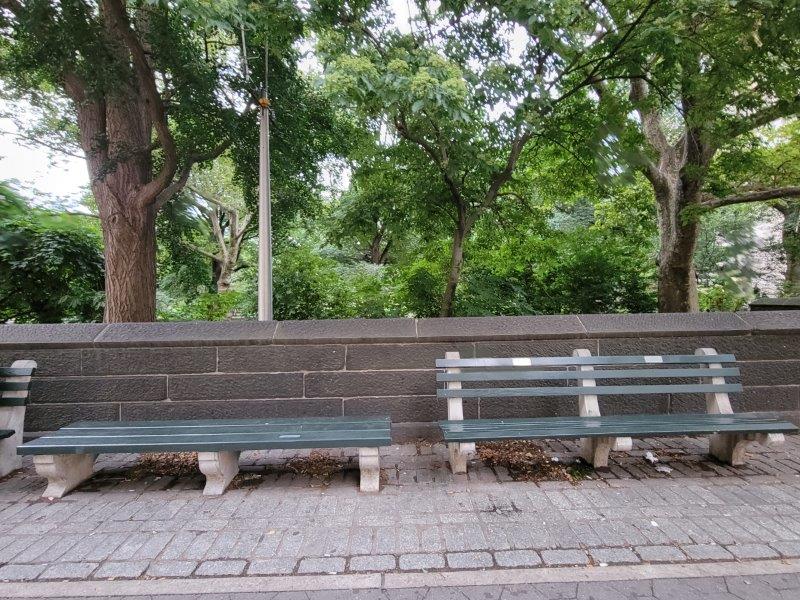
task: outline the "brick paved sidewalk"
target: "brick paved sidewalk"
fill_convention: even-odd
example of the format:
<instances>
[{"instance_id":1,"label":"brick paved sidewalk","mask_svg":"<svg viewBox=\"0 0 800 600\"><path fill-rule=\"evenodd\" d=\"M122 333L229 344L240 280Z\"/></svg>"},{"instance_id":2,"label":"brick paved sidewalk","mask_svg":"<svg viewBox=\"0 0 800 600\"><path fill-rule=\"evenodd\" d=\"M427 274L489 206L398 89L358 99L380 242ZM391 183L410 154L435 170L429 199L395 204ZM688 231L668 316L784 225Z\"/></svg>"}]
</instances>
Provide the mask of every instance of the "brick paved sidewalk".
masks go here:
<instances>
[{"instance_id":1,"label":"brick paved sidewalk","mask_svg":"<svg viewBox=\"0 0 800 600\"><path fill-rule=\"evenodd\" d=\"M124 475L139 457L127 455L102 455L95 478L62 500L51 502L39 499L44 483L29 466L0 483L0 581L164 578L513 568L707 561L741 561L800 557L800 442L791 436L783 451L755 451L747 468L728 468L703 458L707 442L702 439L643 440L633 453L614 455L610 470L576 484L564 482L513 482L506 471L472 464L468 476L453 477L447 469L443 445L393 445L382 459L387 481L377 496L357 492L357 471L349 470L326 486L284 470L287 452L244 453L245 486L214 499L201 496L202 476L180 478L151 476L129 482ZM568 463L574 456L575 444L551 443L549 451ZM642 456L647 451L655 452L672 470L668 475L657 471Z\"/></svg>"}]
</instances>

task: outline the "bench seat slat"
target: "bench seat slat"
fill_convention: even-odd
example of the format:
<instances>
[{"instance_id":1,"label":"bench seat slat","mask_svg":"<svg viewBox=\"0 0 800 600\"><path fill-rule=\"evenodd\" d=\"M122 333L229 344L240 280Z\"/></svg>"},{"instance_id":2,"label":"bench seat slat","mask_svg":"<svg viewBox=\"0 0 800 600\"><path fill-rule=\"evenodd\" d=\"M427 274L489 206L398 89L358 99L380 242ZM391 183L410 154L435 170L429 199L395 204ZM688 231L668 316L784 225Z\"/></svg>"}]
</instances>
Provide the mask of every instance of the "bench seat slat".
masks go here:
<instances>
[{"instance_id":1,"label":"bench seat slat","mask_svg":"<svg viewBox=\"0 0 800 600\"><path fill-rule=\"evenodd\" d=\"M735 377L741 374L737 367L725 368L669 369L631 369L615 370L568 371L475 371L456 373L437 373L437 381L443 382L452 381L490 381L561 380L602 379L655 378L721 377Z\"/></svg>"},{"instance_id":2,"label":"bench seat slat","mask_svg":"<svg viewBox=\"0 0 800 600\"><path fill-rule=\"evenodd\" d=\"M735 363L735 357L731 354L721 354L717 355L674 355L652 356L639 355L633 356L596 356L574 357L536 357L514 358L436 359L436 367L441 368L515 367L526 366L552 366L648 364L652 363L661 364L697 364L720 363Z\"/></svg>"},{"instance_id":3,"label":"bench seat slat","mask_svg":"<svg viewBox=\"0 0 800 600\"><path fill-rule=\"evenodd\" d=\"M0 439L5 439L12 436L15 432L14 430L0 429Z\"/></svg>"},{"instance_id":4,"label":"bench seat slat","mask_svg":"<svg viewBox=\"0 0 800 600\"><path fill-rule=\"evenodd\" d=\"M18 377L31 376L35 370L33 368L11 367L0 367L0 377Z\"/></svg>"},{"instance_id":5,"label":"bench seat slat","mask_svg":"<svg viewBox=\"0 0 800 600\"><path fill-rule=\"evenodd\" d=\"M323 429L320 419L314 419L307 430L298 424L301 419L290 419L291 423L282 428L274 426L281 419L271 420L269 425L256 426L266 420L240 420L250 422L251 426L232 427L228 420L218 420L216 431L211 420L206 420L202 433L184 425L176 428L154 427L138 433L143 429L126 427L80 428L63 428L54 434L43 436L18 448L18 454L50 454L124 452L143 452L253 450L276 448L310 448L375 447L389 445L391 441L390 423L388 418L359 420L350 418L327 418L329 427ZM162 425L167 426L170 422L165 420Z\"/></svg>"},{"instance_id":6,"label":"bench seat slat","mask_svg":"<svg viewBox=\"0 0 800 600\"><path fill-rule=\"evenodd\" d=\"M513 388L437 389L437 396L445 398L486 397L528 397L551 396L602 395L674 394L682 393L741 392L743 388L740 384L665 384L657 385L595 386L597 387L583 386Z\"/></svg>"},{"instance_id":7,"label":"bench seat slat","mask_svg":"<svg viewBox=\"0 0 800 600\"><path fill-rule=\"evenodd\" d=\"M796 433L798 428L791 423L772 418L733 414L723 415L693 414L682 415L627 415L600 417L549 417L534 419L439 421L446 442L489 441L493 440L559 438L572 439L586 437L642 437L664 435L688 435L724 432L731 433Z\"/></svg>"}]
</instances>

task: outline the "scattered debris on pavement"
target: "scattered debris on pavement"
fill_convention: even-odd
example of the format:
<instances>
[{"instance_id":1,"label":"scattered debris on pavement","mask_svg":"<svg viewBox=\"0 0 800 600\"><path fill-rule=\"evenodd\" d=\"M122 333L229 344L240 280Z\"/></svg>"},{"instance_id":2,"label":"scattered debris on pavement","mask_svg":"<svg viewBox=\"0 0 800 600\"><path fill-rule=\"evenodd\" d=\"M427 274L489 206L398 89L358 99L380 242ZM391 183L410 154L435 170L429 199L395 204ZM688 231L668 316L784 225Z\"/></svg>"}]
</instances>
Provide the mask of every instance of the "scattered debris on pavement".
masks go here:
<instances>
[{"instance_id":1,"label":"scattered debris on pavement","mask_svg":"<svg viewBox=\"0 0 800 600\"><path fill-rule=\"evenodd\" d=\"M141 455L139 460L125 475L125 480L135 480L150 476L162 476L189 477L199 475L197 452L187 452L171 453L165 452L163 453L153 453Z\"/></svg>"},{"instance_id":2,"label":"scattered debris on pavement","mask_svg":"<svg viewBox=\"0 0 800 600\"><path fill-rule=\"evenodd\" d=\"M336 474L345 471L345 465L341 460L318 451L313 451L306 457L300 457L290 460L286 466L287 470L298 474L307 476L327 482Z\"/></svg>"},{"instance_id":3,"label":"scattered debris on pavement","mask_svg":"<svg viewBox=\"0 0 800 600\"><path fill-rule=\"evenodd\" d=\"M592 471L592 467L582 462L577 462L573 465L564 464L556 457L552 458L548 456L539 444L529 440L509 440L494 442L483 442L476 444L477 455L485 463L490 466L499 466L507 469L512 479L516 481L530 481L553 480L575 481L589 478Z\"/></svg>"}]
</instances>

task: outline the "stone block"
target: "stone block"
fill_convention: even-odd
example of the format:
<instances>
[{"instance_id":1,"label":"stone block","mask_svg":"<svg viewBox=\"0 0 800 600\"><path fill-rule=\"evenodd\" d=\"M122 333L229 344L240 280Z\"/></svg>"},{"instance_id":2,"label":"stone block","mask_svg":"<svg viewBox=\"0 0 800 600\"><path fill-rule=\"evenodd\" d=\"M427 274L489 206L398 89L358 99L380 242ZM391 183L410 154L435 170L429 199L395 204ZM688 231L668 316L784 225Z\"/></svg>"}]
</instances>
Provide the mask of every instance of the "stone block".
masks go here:
<instances>
[{"instance_id":1,"label":"stone block","mask_svg":"<svg viewBox=\"0 0 800 600\"><path fill-rule=\"evenodd\" d=\"M590 554L595 563L615 564L635 564L641 562L638 556L629 548L599 548L590 550Z\"/></svg>"},{"instance_id":2,"label":"stone block","mask_svg":"<svg viewBox=\"0 0 800 600\"><path fill-rule=\"evenodd\" d=\"M782 311L755 311L739 313L739 316L751 327L754 332L772 334L784 334L790 332L800 332L800 311L794 310L786 310Z\"/></svg>"},{"instance_id":3,"label":"stone block","mask_svg":"<svg viewBox=\"0 0 800 600\"><path fill-rule=\"evenodd\" d=\"M216 347L167 347L165 348L106 348L84 349L82 353L82 375L170 374L181 373L200 373L216 371Z\"/></svg>"},{"instance_id":4,"label":"stone block","mask_svg":"<svg viewBox=\"0 0 800 600\"><path fill-rule=\"evenodd\" d=\"M473 569L488 568L493 566L492 556L487 552L460 552L456 553L449 553L446 555L448 567L456 569Z\"/></svg>"},{"instance_id":5,"label":"stone block","mask_svg":"<svg viewBox=\"0 0 800 600\"><path fill-rule=\"evenodd\" d=\"M633 314L599 314L579 315L580 322L584 325L588 337L625 337L629 336L646 337L672 336L681 334L694 335L728 335L749 333L751 328L735 313L707 312L705 313L655 313ZM661 354L661 352L652 352L649 354Z\"/></svg>"},{"instance_id":6,"label":"stone block","mask_svg":"<svg viewBox=\"0 0 800 600\"><path fill-rule=\"evenodd\" d=\"M386 371L370 372L352 371L307 373L305 381L305 396L309 398L316 397L352 397L375 396L430 395L434 393L436 388L435 373L432 369L428 371Z\"/></svg>"},{"instance_id":7,"label":"stone block","mask_svg":"<svg viewBox=\"0 0 800 600\"><path fill-rule=\"evenodd\" d=\"M445 568L445 560L444 556L440 554L424 553L413 553L409 554L404 554L399 557L399 566L401 570L417 570L440 569Z\"/></svg>"},{"instance_id":8,"label":"stone block","mask_svg":"<svg viewBox=\"0 0 800 600\"><path fill-rule=\"evenodd\" d=\"M800 541L778 541L769 543L773 548L779 552L782 557L787 558L795 558L800 557Z\"/></svg>"},{"instance_id":9,"label":"stone block","mask_svg":"<svg viewBox=\"0 0 800 600\"><path fill-rule=\"evenodd\" d=\"M440 341L514 340L586 337L586 331L576 316L570 315L548 315L546 316L477 317L440 318L419 319L417 326L419 341Z\"/></svg>"},{"instance_id":10,"label":"stone block","mask_svg":"<svg viewBox=\"0 0 800 600\"><path fill-rule=\"evenodd\" d=\"M775 550L764 544L750 543L752 544L738 544L726 546L726 549L738 559L764 559L779 558L779 553Z\"/></svg>"},{"instance_id":11,"label":"stone block","mask_svg":"<svg viewBox=\"0 0 800 600\"><path fill-rule=\"evenodd\" d=\"M285 399L250 400L202 401L156 402L146 403L122 403L121 408L122 420L156 420L189 419L248 418L293 418L309 416L342 416L342 398Z\"/></svg>"},{"instance_id":12,"label":"stone block","mask_svg":"<svg viewBox=\"0 0 800 600\"><path fill-rule=\"evenodd\" d=\"M242 373L318 371L328 371L339 370L344 367L345 351L345 345L271 345L267 346L222 346L218 348L219 357L217 369L221 372Z\"/></svg>"},{"instance_id":13,"label":"stone block","mask_svg":"<svg viewBox=\"0 0 800 600\"><path fill-rule=\"evenodd\" d=\"M792 335L680 335L672 337L660 337L656 339L638 336L616 338L604 337L599 340L599 355L610 355L693 354L697 348L708 347L716 349L718 353L733 353L738 361L755 360L779 360L800 358L800 346L797 342L797 337Z\"/></svg>"},{"instance_id":14,"label":"stone block","mask_svg":"<svg viewBox=\"0 0 800 600\"><path fill-rule=\"evenodd\" d=\"M246 399L273 398L298 398L303 396L303 373L269 373L268 374L178 375L169 377L169 398L174 401L199 400ZM340 394L327 394L328 397Z\"/></svg>"},{"instance_id":15,"label":"stone block","mask_svg":"<svg viewBox=\"0 0 800 600\"><path fill-rule=\"evenodd\" d=\"M25 433L51 431L78 421L90 420L103 421L114 421L120 418L120 403L104 402L106 403L64 403L42 404L29 404L26 409L25 422ZM68 397L63 400L68 402Z\"/></svg>"},{"instance_id":16,"label":"stone block","mask_svg":"<svg viewBox=\"0 0 800 600\"><path fill-rule=\"evenodd\" d=\"M474 350L471 344L406 343L402 344L374 344L352 344L347 347L347 370L381 370L404 369L434 369L436 359L444 358L446 351L459 351L462 358L472 358Z\"/></svg>"},{"instance_id":17,"label":"stone block","mask_svg":"<svg viewBox=\"0 0 800 600\"><path fill-rule=\"evenodd\" d=\"M584 565L588 563L588 558L585 551L576 549L574 550L542 550L541 555L543 560L546 565L553 566Z\"/></svg>"},{"instance_id":18,"label":"stone block","mask_svg":"<svg viewBox=\"0 0 800 600\"><path fill-rule=\"evenodd\" d=\"M98 566L98 563L94 562L62 562L52 564L39 576L39 580L83 579L87 578Z\"/></svg>"},{"instance_id":19,"label":"stone block","mask_svg":"<svg viewBox=\"0 0 800 600\"><path fill-rule=\"evenodd\" d=\"M412 422L430 422L447 418L447 402L443 399L439 399L435 396L402 396L398 397L378 397L344 398L344 416L375 416L390 415L393 423ZM474 399L465 399L464 404L464 416L468 419L478 417L478 401Z\"/></svg>"},{"instance_id":20,"label":"stone block","mask_svg":"<svg viewBox=\"0 0 800 600\"><path fill-rule=\"evenodd\" d=\"M0 580L21 581L26 581L36 579L40 573L44 570L47 565L41 564L6 564L0 568Z\"/></svg>"},{"instance_id":21,"label":"stone block","mask_svg":"<svg viewBox=\"0 0 800 600\"><path fill-rule=\"evenodd\" d=\"M305 574L340 573L345 570L345 557L307 557L300 560L298 567L298 574Z\"/></svg>"},{"instance_id":22,"label":"stone block","mask_svg":"<svg viewBox=\"0 0 800 600\"><path fill-rule=\"evenodd\" d=\"M224 344L256 344L271 343L276 329L276 321L259 322L255 321L227 321L205 322L190 322L119 323L110 324L95 340L97 346L135 347L140 346L210 346Z\"/></svg>"},{"instance_id":23,"label":"stone block","mask_svg":"<svg viewBox=\"0 0 800 600\"><path fill-rule=\"evenodd\" d=\"M504 551L495 551L495 560L500 567L529 567L541 565L542 561L539 555L534 550L508 550Z\"/></svg>"},{"instance_id":24,"label":"stone block","mask_svg":"<svg viewBox=\"0 0 800 600\"><path fill-rule=\"evenodd\" d=\"M398 318L388 319L351 319L327 320L283 321L279 323L274 339L275 343L357 343L377 341L382 342L393 342L414 341L416 337L416 328L414 319Z\"/></svg>"},{"instance_id":25,"label":"stone block","mask_svg":"<svg viewBox=\"0 0 800 600\"><path fill-rule=\"evenodd\" d=\"M197 562L188 560L163 560L151 563L147 570L147 575L154 577L187 577L191 575L197 566Z\"/></svg>"},{"instance_id":26,"label":"stone block","mask_svg":"<svg viewBox=\"0 0 800 600\"><path fill-rule=\"evenodd\" d=\"M106 562L102 564L98 570L94 573L93 577L97 579L116 578L127 578L129 579L136 578L142 575L148 566L148 561L121 561L117 562Z\"/></svg>"},{"instance_id":27,"label":"stone block","mask_svg":"<svg viewBox=\"0 0 800 600\"><path fill-rule=\"evenodd\" d=\"M589 349L593 355L598 355L598 340L581 338L576 339L520 341L492 341L476 342L475 347L475 356L479 358L486 357L516 357L571 356L574 349Z\"/></svg>"},{"instance_id":28,"label":"stone block","mask_svg":"<svg viewBox=\"0 0 800 600\"><path fill-rule=\"evenodd\" d=\"M251 561L250 565L247 571L247 575L272 575L291 574L294 569L296 561L294 558L272 558L270 559L260 559Z\"/></svg>"},{"instance_id":29,"label":"stone block","mask_svg":"<svg viewBox=\"0 0 800 600\"><path fill-rule=\"evenodd\" d=\"M6 324L0 325L0 348L13 347L14 349L44 347L84 347L91 346L96 338L108 325L100 323L76 323L72 324L24 324L16 325Z\"/></svg>"},{"instance_id":30,"label":"stone block","mask_svg":"<svg viewBox=\"0 0 800 600\"><path fill-rule=\"evenodd\" d=\"M713 544L697 544L695 545L685 545L681 546L681 550L692 560L731 560L735 557L723 547Z\"/></svg>"},{"instance_id":31,"label":"stone block","mask_svg":"<svg viewBox=\"0 0 800 600\"><path fill-rule=\"evenodd\" d=\"M390 555L370 555L366 556L354 556L349 559L349 571L366 572L381 572L392 571L396 569L396 560L394 556Z\"/></svg>"},{"instance_id":32,"label":"stone block","mask_svg":"<svg viewBox=\"0 0 800 600\"><path fill-rule=\"evenodd\" d=\"M50 378L33 377L31 387L31 403L60 403L146 401L162 400L167 398L167 377L154 376L122 377L72 377Z\"/></svg>"},{"instance_id":33,"label":"stone block","mask_svg":"<svg viewBox=\"0 0 800 600\"><path fill-rule=\"evenodd\" d=\"M741 371L741 383L745 386L800 385L800 360L780 360L778 361L769 361L743 362L739 364Z\"/></svg>"},{"instance_id":34,"label":"stone block","mask_svg":"<svg viewBox=\"0 0 800 600\"><path fill-rule=\"evenodd\" d=\"M247 565L246 560L209 560L201 563L197 568L194 574L197 576L207 576L211 577L228 576L236 576L241 574Z\"/></svg>"},{"instance_id":35,"label":"stone block","mask_svg":"<svg viewBox=\"0 0 800 600\"><path fill-rule=\"evenodd\" d=\"M643 561L656 563L661 562L680 562L686 560L686 556L677 548L673 546L637 546L635 550Z\"/></svg>"},{"instance_id":36,"label":"stone block","mask_svg":"<svg viewBox=\"0 0 800 600\"><path fill-rule=\"evenodd\" d=\"M8 366L16 360L33 360L37 362L37 369L33 377L81 375L81 351L77 349L47 349L37 348L25 350L0 350L0 365Z\"/></svg>"}]
</instances>

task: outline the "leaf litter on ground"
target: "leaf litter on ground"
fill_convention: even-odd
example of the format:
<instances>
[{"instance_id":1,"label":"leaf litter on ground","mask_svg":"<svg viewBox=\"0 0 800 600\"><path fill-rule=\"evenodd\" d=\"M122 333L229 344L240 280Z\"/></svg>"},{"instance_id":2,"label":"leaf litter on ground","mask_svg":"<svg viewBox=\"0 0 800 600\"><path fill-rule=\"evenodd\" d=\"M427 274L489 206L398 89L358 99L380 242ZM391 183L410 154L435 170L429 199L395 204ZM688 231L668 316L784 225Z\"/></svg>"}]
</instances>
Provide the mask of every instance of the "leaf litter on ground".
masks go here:
<instances>
[{"instance_id":1,"label":"leaf litter on ground","mask_svg":"<svg viewBox=\"0 0 800 600\"><path fill-rule=\"evenodd\" d=\"M516 481L530 481L557 480L573 482L589 478L593 470L591 466L581 461L571 465L549 457L540 445L530 440L507 440L509 441L483 442L476 444L477 455L486 465L503 467L507 469L512 479Z\"/></svg>"}]
</instances>

